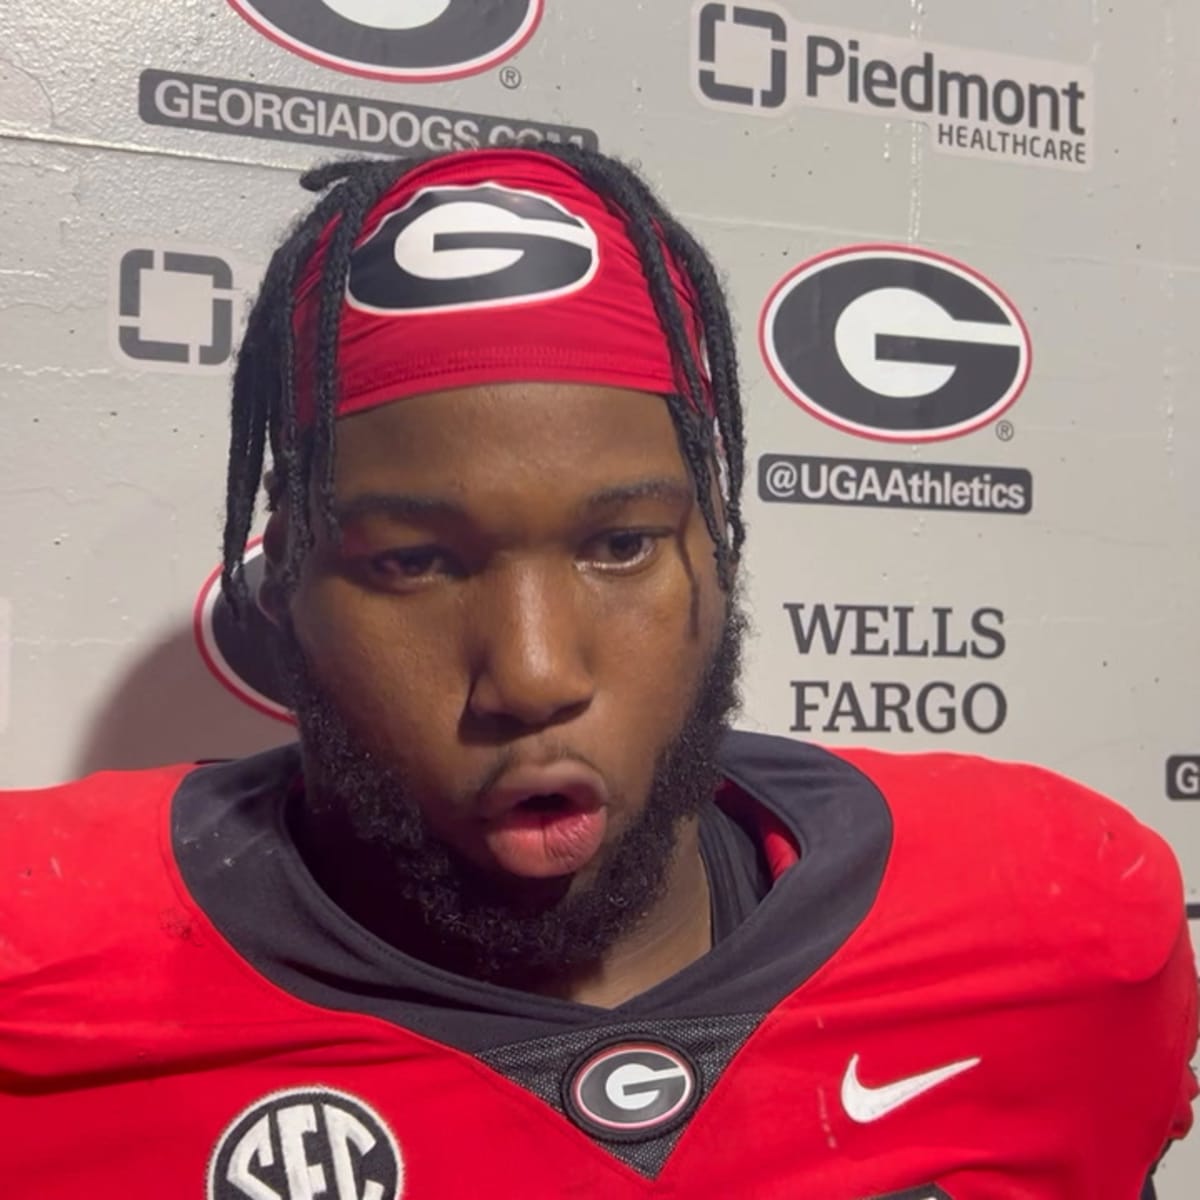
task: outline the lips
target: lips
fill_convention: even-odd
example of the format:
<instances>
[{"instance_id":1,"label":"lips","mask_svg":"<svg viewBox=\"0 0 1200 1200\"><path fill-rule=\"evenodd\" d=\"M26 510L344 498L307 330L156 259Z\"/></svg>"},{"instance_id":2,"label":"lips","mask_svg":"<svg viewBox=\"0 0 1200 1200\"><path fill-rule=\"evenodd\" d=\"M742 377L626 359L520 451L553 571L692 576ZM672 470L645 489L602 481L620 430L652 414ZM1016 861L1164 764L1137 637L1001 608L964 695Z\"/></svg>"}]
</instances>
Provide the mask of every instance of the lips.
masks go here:
<instances>
[{"instance_id":1,"label":"lips","mask_svg":"<svg viewBox=\"0 0 1200 1200\"><path fill-rule=\"evenodd\" d=\"M508 873L527 878L551 878L578 872L593 858L602 845L607 827L609 794L600 774L577 762L565 760L543 766L523 765L505 772L480 798L480 811L484 824L484 841L496 865Z\"/></svg>"},{"instance_id":2,"label":"lips","mask_svg":"<svg viewBox=\"0 0 1200 1200\"><path fill-rule=\"evenodd\" d=\"M603 779L597 772L575 761L562 760L546 765L526 765L510 768L483 795L480 808L486 820L497 819L533 797L560 796L573 808L580 810L604 806L608 801L608 793Z\"/></svg>"}]
</instances>

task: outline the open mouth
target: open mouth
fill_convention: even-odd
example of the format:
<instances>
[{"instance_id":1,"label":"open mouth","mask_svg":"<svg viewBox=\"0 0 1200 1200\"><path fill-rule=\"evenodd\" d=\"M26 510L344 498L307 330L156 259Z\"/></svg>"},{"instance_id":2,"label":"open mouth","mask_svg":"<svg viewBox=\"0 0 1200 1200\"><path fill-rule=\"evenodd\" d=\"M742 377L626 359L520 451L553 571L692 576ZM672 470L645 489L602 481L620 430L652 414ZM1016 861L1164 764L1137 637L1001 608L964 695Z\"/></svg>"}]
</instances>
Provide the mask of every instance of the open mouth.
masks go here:
<instances>
[{"instance_id":1,"label":"open mouth","mask_svg":"<svg viewBox=\"0 0 1200 1200\"><path fill-rule=\"evenodd\" d=\"M603 780L597 773L579 763L565 760L543 767L533 766L515 767L507 771L479 796L477 810L484 823L490 824L520 817L560 818L596 810L608 804L608 793Z\"/></svg>"},{"instance_id":2,"label":"open mouth","mask_svg":"<svg viewBox=\"0 0 1200 1200\"><path fill-rule=\"evenodd\" d=\"M568 797L560 793L549 793L532 795L519 802L517 809L529 812L550 814L566 811L574 806Z\"/></svg>"}]
</instances>

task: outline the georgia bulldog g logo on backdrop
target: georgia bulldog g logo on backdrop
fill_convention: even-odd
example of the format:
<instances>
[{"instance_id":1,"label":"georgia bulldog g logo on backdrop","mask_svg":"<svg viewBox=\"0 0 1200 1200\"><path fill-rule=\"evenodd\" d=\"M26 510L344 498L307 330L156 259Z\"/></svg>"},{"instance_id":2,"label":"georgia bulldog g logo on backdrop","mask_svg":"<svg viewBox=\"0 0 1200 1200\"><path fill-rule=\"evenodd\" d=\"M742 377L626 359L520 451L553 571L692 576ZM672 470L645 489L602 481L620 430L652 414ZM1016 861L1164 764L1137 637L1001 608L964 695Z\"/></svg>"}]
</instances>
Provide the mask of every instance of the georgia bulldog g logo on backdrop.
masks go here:
<instances>
[{"instance_id":1,"label":"georgia bulldog g logo on backdrop","mask_svg":"<svg viewBox=\"0 0 1200 1200\"><path fill-rule=\"evenodd\" d=\"M451 79L481 72L514 54L530 39L542 15L543 0L417 0L229 0L230 6L260 32L293 53L330 68L357 75L400 82L418 82Z\"/></svg>"},{"instance_id":2,"label":"georgia bulldog g logo on backdrop","mask_svg":"<svg viewBox=\"0 0 1200 1200\"><path fill-rule=\"evenodd\" d=\"M404 206L385 215L352 254L347 289L347 304L362 311L396 316L513 305L565 296L588 285L598 267L598 237L590 225L549 197L487 182L481 185L432 187L419 191Z\"/></svg>"},{"instance_id":3,"label":"georgia bulldog g logo on backdrop","mask_svg":"<svg viewBox=\"0 0 1200 1200\"><path fill-rule=\"evenodd\" d=\"M201 588L194 605L193 630L196 646L205 665L220 684L244 703L265 715L284 722L292 722L275 659L276 630L267 615L253 601L243 625L220 593L221 568L218 564L211 572ZM248 543L244 560L245 577L250 596L256 598L266 570L261 539L257 538Z\"/></svg>"},{"instance_id":4,"label":"georgia bulldog g logo on backdrop","mask_svg":"<svg viewBox=\"0 0 1200 1200\"><path fill-rule=\"evenodd\" d=\"M783 391L813 416L848 433L877 440L923 442L961 436L997 419L1019 397L1030 375L1032 352L1029 332L1017 308L999 287L973 268L942 254L914 246L881 244L846 247L820 255L794 268L773 288L760 317L759 344L768 369Z\"/></svg>"}]
</instances>

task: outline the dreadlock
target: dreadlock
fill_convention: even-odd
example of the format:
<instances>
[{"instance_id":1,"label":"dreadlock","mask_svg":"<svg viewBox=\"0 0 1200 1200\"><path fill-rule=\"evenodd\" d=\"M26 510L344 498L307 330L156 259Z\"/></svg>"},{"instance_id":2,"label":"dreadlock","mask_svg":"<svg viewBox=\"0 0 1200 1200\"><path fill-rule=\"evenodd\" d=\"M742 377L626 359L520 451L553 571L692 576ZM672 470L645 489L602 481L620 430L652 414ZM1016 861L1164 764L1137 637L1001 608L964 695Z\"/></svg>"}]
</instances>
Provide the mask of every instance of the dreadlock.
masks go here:
<instances>
[{"instance_id":1,"label":"dreadlock","mask_svg":"<svg viewBox=\"0 0 1200 1200\"><path fill-rule=\"evenodd\" d=\"M287 552L280 580L286 592L292 591L314 536L310 498L315 494L318 515L328 530L336 531L333 507L338 340L351 253L368 212L397 180L433 156L402 161L342 160L311 170L300 178L304 189L325 195L297 224L273 255L247 325L234 374L221 589L236 613L244 613L248 600L242 560L253 521L268 440L274 468L268 508L286 500L289 515ZM677 390L665 397L713 547L721 586L729 591L744 533L740 504L744 466L743 429L735 344L723 290L709 258L697 241L670 215L634 169L601 153L565 145L544 145L538 148L574 167L587 186L619 212L639 258L675 369ZM316 421L303 435L297 418L294 310L296 284L324 229L335 222L323 262L316 320ZM707 418L701 372L669 272L665 247L691 285L697 299L716 426ZM711 467L715 463L725 466L723 522L714 507Z\"/></svg>"}]
</instances>

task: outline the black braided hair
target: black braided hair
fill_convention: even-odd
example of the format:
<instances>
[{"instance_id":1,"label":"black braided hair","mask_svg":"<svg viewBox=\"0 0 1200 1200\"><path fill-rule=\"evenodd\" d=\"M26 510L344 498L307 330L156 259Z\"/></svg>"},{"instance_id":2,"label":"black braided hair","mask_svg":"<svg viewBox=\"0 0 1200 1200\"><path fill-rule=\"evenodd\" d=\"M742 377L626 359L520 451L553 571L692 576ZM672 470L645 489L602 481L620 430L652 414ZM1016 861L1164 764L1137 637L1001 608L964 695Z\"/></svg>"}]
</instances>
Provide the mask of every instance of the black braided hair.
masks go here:
<instances>
[{"instance_id":1,"label":"black braided hair","mask_svg":"<svg viewBox=\"0 0 1200 1200\"><path fill-rule=\"evenodd\" d=\"M293 589L314 536L310 498L315 491L319 518L335 532L333 509L336 398L338 394L337 349L351 251L368 212L392 183L431 157L405 160L342 160L311 170L301 177L302 187L325 195L298 223L274 253L248 320L234 375L221 589L236 613L243 613L249 598L243 572L244 549L252 527L268 441L274 466L268 508L286 500L289 517L287 552L280 581L286 593ZM586 184L622 217L649 284L650 293L675 366L677 390L665 397L714 549L720 585L728 591L744 536L740 499L744 474L744 441L735 343L723 290L709 258L696 240L670 215L634 169L604 154L564 145L544 145L538 148L574 167ZM336 220L322 265L315 327L316 421L302 434L297 419L295 342L293 326L295 288L323 230ZM697 296L702 341L716 417L715 428L703 404L701 373L669 273L664 245ZM723 522L714 505L711 465L723 464L725 475Z\"/></svg>"}]
</instances>

